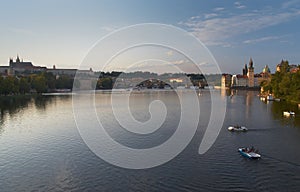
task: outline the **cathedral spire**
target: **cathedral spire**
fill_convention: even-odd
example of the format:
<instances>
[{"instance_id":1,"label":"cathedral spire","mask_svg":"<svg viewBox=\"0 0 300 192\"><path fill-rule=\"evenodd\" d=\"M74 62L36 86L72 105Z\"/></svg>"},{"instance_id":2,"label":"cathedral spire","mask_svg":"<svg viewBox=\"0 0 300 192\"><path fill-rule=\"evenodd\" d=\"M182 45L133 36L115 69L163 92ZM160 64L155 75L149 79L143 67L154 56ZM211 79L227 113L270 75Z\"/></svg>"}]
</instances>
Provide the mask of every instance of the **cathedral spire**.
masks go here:
<instances>
[{"instance_id":1,"label":"cathedral spire","mask_svg":"<svg viewBox=\"0 0 300 192\"><path fill-rule=\"evenodd\" d=\"M16 62L18 62L19 64L20 60L19 55L17 54Z\"/></svg>"},{"instance_id":2,"label":"cathedral spire","mask_svg":"<svg viewBox=\"0 0 300 192\"><path fill-rule=\"evenodd\" d=\"M243 75L247 75L248 71L247 65L246 63L243 69Z\"/></svg>"},{"instance_id":3,"label":"cathedral spire","mask_svg":"<svg viewBox=\"0 0 300 192\"><path fill-rule=\"evenodd\" d=\"M253 69L253 62L252 58L250 58L249 65L249 70L250 68Z\"/></svg>"}]
</instances>

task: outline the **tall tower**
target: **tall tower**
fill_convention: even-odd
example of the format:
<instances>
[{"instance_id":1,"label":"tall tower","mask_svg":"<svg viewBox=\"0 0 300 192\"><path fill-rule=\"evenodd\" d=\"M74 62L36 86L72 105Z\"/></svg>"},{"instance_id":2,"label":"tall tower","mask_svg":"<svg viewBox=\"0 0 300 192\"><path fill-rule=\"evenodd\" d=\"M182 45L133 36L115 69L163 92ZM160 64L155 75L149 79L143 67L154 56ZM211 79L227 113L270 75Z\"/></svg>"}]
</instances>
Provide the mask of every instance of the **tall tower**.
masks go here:
<instances>
[{"instance_id":1,"label":"tall tower","mask_svg":"<svg viewBox=\"0 0 300 192\"><path fill-rule=\"evenodd\" d=\"M17 54L16 63L20 63L20 59L18 55Z\"/></svg>"},{"instance_id":2,"label":"tall tower","mask_svg":"<svg viewBox=\"0 0 300 192\"><path fill-rule=\"evenodd\" d=\"M248 87L254 87L254 71L253 62L252 58L250 58L248 70L247 77L248 75Z\"/></svg>"},{"instance_id":3,"label":"tall tower","mask_svg":"<svg viewBox=\"0 0 300 192\"><path fill-rule=\"evenodd\" d=\"M13 59L11 58L9 58L9 66L12 67L13 61Z\"/></svg>"},{"instance_id":4,"label":"tall tower","mask_svg":"<svg viewBox=\"0 0 300 192\"><path fill-rule=\"evenodd\" d=\"M246 63L243 69L243 76L246 76L248 72L247 64Z\"/></svg>"}]
</instances>

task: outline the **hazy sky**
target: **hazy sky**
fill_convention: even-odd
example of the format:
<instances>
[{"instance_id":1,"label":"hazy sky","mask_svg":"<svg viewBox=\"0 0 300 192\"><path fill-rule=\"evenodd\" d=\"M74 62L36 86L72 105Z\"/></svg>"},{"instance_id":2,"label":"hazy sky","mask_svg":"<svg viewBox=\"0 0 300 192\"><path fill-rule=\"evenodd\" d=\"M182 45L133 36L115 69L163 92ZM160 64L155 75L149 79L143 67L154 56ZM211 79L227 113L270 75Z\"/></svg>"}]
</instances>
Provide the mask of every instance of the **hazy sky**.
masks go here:
<instances>
[{"instance_id":1,"label":"hazy sky","mask_svg":"<svg viewBox=\"0 0 300 192\"><path fill-rule=\"evenodd\" d=\"M240 72L244 64L252 57L254 61L255 72L261 71L264 65L268 64L273 71L281 59L286 59L295 64L300 64L300 0L283 1L269 0L222 1L216 0L128 0L25 0L0 1L0 65L7 65L9 57L15 57L17 53L25 60L31 61L36 65L51 67L55 64L57 68L77 68L93 45L100 39L114 30L130 25L142 23L160 23L172 25L179 27L193 34L207 46L218 62L223 72Z\"/></svg>"}]
</instances>

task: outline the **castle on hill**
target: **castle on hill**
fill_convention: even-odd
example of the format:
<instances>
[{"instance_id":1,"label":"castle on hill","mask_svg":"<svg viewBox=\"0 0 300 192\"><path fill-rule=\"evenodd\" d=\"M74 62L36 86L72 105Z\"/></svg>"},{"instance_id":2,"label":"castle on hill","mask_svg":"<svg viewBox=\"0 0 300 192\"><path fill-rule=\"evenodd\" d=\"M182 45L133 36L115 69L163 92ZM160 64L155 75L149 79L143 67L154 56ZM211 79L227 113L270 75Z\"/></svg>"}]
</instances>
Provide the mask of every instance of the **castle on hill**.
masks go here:
<instances>
[{"instance_id":1,"label":"castle on hill","mask_svg":"<svg viewBox=\"0 0 300 192\"><path fill-rule=\"evenodd\" d=\"M22 58L22 62L20 59L18 55L17 56L16 61L13 61L13 58L9 58L9 67L14 68L19 68L30 69L34 68L33 64L30 62L24 62Z\"/></svg>"},{"instance_id":2,"label":"castle on hill","mask_svg":"<svg viewBox=\"0 0 300 192\"><path fill-rule=\"evenodd\" d=\"M235 75L229 74L222 74L221 83L221 87L226 88L248 88L252 89L259 88L262 81L269 80L271 76L271 72L267 64L266 66L265 66L261 73L257 74L254 73L254 66L252 58L251 57L248 66L246 63L242 70L242 74L233 74Z\"/></svg>"},{"instance_id":3,"label":"castle on hill","mask_svg":"<svg viewBox=\"0 0 300 192\"><path fill-rule=\"evenodd\" d=\"M69 69L57 69L53 64L53 68L49 68L40 66L34 66L32 62L24 61L22 61L24 60L19 58L19 55L17 55L15 62L13 58L9 58L9 65L7 66L0 66L0 75L3 76L23 75L27 75L35 73L43 72L47 72L52 73L52 74L57 76L62 75L67 75L73 77L78 73L90 76L94 75L94 73L92 69L87 70Z\"/></svg>"}]
</instances>

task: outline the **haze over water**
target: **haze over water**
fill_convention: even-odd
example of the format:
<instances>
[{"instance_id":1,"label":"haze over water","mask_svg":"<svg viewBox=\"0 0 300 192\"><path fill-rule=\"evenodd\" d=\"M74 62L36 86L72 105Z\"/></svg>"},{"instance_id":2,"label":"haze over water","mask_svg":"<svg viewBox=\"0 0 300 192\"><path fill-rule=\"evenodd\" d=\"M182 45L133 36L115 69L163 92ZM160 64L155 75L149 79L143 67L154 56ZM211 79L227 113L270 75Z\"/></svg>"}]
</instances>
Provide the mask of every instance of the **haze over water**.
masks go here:
<instances>
[{"instance_id":1,"label":"haze over water","mask_svg":"<svg viewBox=\"0 0 300 192\"><path fill-rule=\"evenodd\" d=\"M285 191L298 191L300 187L300 177L299 173L300 165L300 130L299 111L295 107L296 117L292 118L282 118L282 111L295 106L280 102L272 103L264 103L260 101L255 92L239 91L230 100L228 96L227 110L224 124L216 142L205 155L198 155L198 149L209 118L210 99L209 90L202 90L199 96L201 110L200 121L196 134L187 148L174 159L167 163L154 168L142 170L130 170L113 166L102 160L90 151L81 138L76 127L72 107L72 95L43 96L33 99L24 99L16 104L7 102L1 104L0 145L0 191L162 191ZM149 118L148 105L153 99L159 98L164 101L168 111L166 120L160 129L153 133L146 136L130 135L117 124L111 112L110 99L110 92L97 92L95 97L97 112L107 114L100 121L106 125L108 133L117 141L128 146L138 148L148 148L161 144L173 134L177 126L180 108L178 104L178 96L172 91L141 91L130 95L131 111L137 120L144 121ZM237 151L238 147L253 146L258 148L262 155L262 159L255 161L251 161L241 156ZM232 133L227 131L228 126L237 123L247 126L249 131L245 133ZM125 93L119 92L120 96ZM221 94L226 97L225 93ZM83 106L82 110L86 110Z\"/></svg>"}]
</instances>

